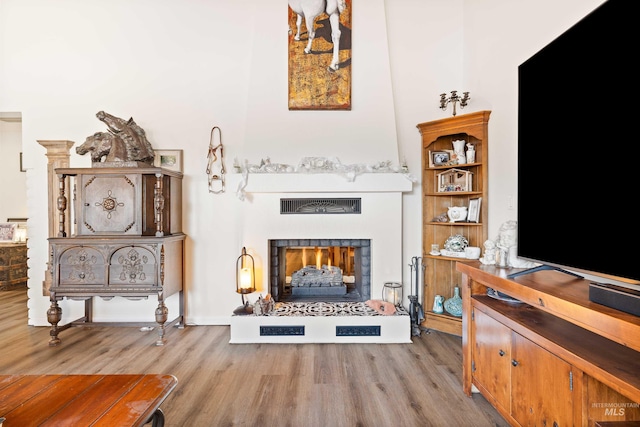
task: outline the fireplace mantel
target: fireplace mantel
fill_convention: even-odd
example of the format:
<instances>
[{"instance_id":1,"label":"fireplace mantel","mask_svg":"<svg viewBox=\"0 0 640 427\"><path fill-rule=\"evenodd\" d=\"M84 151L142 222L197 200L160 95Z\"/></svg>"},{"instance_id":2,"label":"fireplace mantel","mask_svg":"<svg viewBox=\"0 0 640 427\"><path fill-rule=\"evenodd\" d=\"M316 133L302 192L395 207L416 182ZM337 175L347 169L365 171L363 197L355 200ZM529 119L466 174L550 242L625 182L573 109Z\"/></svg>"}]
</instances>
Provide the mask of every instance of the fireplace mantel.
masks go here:
<instances>
[{"instance_id":1,"label":"fireplace mantel","mask_svg":"<svg viewBox=\"0 0 640 427\"><path fill-rule=\"evenodd\" d=\"M401 173L365 173L357 175L351 182L345 175L334 173L248 173L247 186L243 189L247 193L356 193L383 192L411 192L413 183L408 175ZM237 189L242 182L242 173L231 173L228 177L228 189Z\"/></svg>"}]
</instances>

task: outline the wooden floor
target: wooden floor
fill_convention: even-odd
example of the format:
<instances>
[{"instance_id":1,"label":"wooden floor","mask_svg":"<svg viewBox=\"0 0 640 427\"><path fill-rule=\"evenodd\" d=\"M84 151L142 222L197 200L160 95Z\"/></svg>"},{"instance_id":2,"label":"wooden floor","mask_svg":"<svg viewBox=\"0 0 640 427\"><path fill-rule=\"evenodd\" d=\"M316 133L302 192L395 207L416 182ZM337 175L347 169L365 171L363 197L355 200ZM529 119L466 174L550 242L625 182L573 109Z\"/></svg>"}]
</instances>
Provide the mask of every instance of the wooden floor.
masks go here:
<instances>
[{"instance_id":1,"label":"wooden floor","mask_svg":"<svg viewBox=\"0 0 640 427\"><path fill-rule=\"evenodd\" d=\"M156 331L144 331L135 327L73 327L60 333L62 343L56 347L48 347L49 328L27 326L27 303L26 290L0 291L0 374L100 374L149 373L172 374L178 378L178 386L162 405L167 427L268 426L337 426L379 427L438 426L504 426L508 425L482 396L465 397L461 385L461 338L433 331L413 339L413 344L229 344L229 326L191 326L184 329L171 328L167 331L165 347L155 347Z\"/></svg>"}]
</instances>

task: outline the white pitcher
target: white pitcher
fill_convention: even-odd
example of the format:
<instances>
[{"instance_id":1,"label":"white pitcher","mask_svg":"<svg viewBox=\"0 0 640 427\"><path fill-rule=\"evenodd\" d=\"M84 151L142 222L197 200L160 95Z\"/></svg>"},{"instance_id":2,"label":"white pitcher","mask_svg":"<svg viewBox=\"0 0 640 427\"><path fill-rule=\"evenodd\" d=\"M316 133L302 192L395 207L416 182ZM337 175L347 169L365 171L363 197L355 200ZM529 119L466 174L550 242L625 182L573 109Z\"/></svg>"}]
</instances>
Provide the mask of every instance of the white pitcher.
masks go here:
<instances>
[{"instance_id":1,"label":"white pitcher","mask_svg":"<svg viewBox=\"0 0 640 427\"><path fill-rule=\"evenodd\" d=\"M464 149L465 145L465 141L463 140L453 140L452 143L457 161L458 164L464 164L467 162Z\"/></svg>"}]
</instances>

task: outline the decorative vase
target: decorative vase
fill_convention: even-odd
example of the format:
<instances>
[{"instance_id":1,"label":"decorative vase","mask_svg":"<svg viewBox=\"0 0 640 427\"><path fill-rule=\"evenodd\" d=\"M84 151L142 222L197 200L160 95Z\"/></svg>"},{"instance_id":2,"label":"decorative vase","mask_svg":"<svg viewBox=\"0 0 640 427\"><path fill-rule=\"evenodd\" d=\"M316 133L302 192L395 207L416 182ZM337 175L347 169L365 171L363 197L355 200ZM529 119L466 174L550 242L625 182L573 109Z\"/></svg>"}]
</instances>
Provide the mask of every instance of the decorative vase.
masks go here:
<instances>
[{"instance_id":1,"label":"decorative vase","mask_svg":"<svg viewBox=\"0 0 640 427\"><path fill-rule=\"evenodd\" d=\"M466 144L467 146L466 159L467 163L474 163L475 161L475 148L473 144L468 143Z\"/></svg>"},{"instance_id":2,"label":"decorative vase","mask_svg":"<svg viewBox=\"0 0 640 427\"><path fill-rule=\"evenodd\" d=\"M463 140L453 140L452 143L454 150L455 157L457 161L458 164L463 164L467 163L464 147L465 147L465 141Z\"/></svg>"},{"instance_id":3,"label":"decorative vase","mask_svg":"<svg viewBox=\"0 0 640 427\"><path fill-rule=\"evenodd\" d=\"M433 312L436 313L443 313L443 305L444 297L440 295L436 295L434 299Z\"/></svg>"},{"instance_id":4,"label":"decorative vase","mask_svg":"<svg viewBox=\"0 0 640 427\"><path fill-rule=\"evenodd\" d=\"M454 289L454 295L452 298L448 299L444 302L444 308L447 312L453 316L458 317L462 317L462 300L460 296L460 290L457 285Z\"/></svg>"}]
</instances>

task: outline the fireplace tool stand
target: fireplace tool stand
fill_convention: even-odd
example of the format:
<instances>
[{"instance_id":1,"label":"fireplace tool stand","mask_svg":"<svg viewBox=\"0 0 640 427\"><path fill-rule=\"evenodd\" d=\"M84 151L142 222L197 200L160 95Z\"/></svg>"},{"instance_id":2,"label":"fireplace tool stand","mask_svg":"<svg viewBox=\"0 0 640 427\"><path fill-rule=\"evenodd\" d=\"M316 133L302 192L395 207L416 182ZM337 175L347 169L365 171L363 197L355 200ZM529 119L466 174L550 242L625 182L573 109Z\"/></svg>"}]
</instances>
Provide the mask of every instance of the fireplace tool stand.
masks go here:
<instances>
[{"instance_id":1,"label":"fireplace tool stand","mask_svg":"<svg viewBox=\"0 0 640 427\"><path fill-rule=\"evenodd\" d=\"M409 295L408 298L410 302L410 314L412 326L412 336L420 336L422 331L429 334L429 330L420 326L421 322L425 319L423 308L419 301L419 282L420 273L424 271L425 267L420 257L412 257L410 266L412 271L411 281L412 283L412 292L416 293L413 295Z\"/></svg>"}]
</instances>

